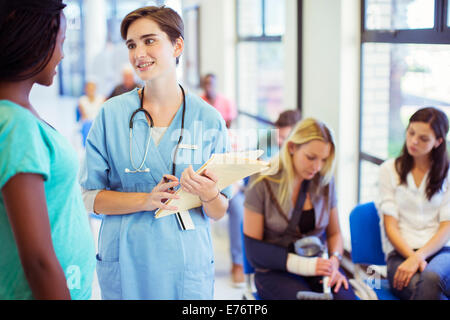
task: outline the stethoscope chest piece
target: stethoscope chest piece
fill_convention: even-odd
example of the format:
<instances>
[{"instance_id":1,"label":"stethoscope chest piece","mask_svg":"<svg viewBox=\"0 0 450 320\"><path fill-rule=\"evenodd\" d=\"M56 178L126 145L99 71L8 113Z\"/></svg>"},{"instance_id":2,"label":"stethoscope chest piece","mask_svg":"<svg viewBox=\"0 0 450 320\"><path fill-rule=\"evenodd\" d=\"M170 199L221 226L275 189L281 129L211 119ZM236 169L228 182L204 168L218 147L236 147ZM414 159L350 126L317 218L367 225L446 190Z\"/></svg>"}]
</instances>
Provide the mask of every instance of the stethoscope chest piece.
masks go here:
<instances>
[{"instance_id":1,"label":"stethoscope chest piece","mask_svg":"<svg viewBox=\"0 0 450 320\"><path fill-rule=\"evenodd\" d=\"M142 94L140 97L140 107L133 112L130 118L129 125L129 154L131 165L133 169L127 168L123 169L125 173L149 173L151 168L143 168L146 161L150 143L152 132L154 126L154 122L149 112L143 107L144 95L144 88L142 88ZM139 167L136 167L134 163L132 150L133 132L133 122L134 118L139 112L143 112L150 122L145 152L143 159ZM176 157L177 151L183 138L184 123L185 115L186 103L185 92L182 86L180 85L182 91L183 99L183 105L181 129L181 133L176 146L173 164L172 167L172 175L175 175L176 167Z\"/></svg>"}]
</instances>

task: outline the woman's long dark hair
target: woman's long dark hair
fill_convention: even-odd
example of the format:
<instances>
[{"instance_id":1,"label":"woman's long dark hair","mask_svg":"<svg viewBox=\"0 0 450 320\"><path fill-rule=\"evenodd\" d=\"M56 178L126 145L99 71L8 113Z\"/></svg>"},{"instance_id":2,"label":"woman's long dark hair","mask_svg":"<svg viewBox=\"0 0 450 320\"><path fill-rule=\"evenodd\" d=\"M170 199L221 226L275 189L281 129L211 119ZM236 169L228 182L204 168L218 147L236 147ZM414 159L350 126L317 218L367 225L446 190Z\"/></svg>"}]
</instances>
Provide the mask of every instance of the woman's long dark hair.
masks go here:
<instances>
[{"instance_id":1,"label":"woman's long dark hair","mask_svg":"<svg viewBox=\"0 0 450 320\"><path fill-rule=\"evenodd\" d=\"M433 131L437 139L442 138L442 142L437 148L433 148L430 154L431 166L427 181L426 192L427 197L430 201L434 194L440 191L444 181L447 176L449 167L449 160L447 150L446 139L449 129L449 122L445 113L433 107L428 107L419 110L412 115L409 121L409 125L413 122L421 122L428 123ZM400 177L400 184L407 184L406 179L409 172L413 169L414 163L414 159L408 152L405 142L400 156L395 161L395 168Z\"/></svg>"},{"instance_id":2,"label":"woman's long dark hair","mask_svg":"<svg viewBox=\"0 0 450 320\"><path fill-rule=\"evenodd\" d=\"M36 75L43 70L51 58L56 43L56 39L60 25L60 15L62 10L65 6L61 0L0 0L0 81L20 81L28 79Z\"/></svg>"}]
</instances>

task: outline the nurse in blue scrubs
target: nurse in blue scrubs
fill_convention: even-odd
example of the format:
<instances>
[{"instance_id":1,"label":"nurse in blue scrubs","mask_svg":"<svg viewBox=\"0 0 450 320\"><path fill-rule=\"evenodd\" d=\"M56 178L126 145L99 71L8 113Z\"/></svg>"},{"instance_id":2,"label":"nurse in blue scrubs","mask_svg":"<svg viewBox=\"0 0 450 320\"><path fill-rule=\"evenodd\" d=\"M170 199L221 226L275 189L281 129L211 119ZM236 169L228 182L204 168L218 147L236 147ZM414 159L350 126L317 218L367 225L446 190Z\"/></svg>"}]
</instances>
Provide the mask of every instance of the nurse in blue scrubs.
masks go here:
<instances>
[{"instance_id":1,"label":"nurse in blue scrubs","mask_svg":"<svg viewBox=\"0 0 450 320\"><path fill-rule=\"evenodd\" d=\"M201 176L194 172L214 153L223 153L227 151L227 134L225 124L219 113L200 98L184 89L177 81L176 66L184 48L183 33L183 22L177 13L171 9L164 7L146 7L133 11L124 18L121 27L121 32L129 52L130 63L145 84L144 89L137 89L106 101L94 122L86 141L86 156L80 178L84 193L85 204L90 211L104 215L100 232L97 260L97 272L103 299L213 299L214 277L214 260L209 219L220 219L226 212L228 204L228 190L220 192L217 186L217 179L210 171ZM165 199L177 198L171 191L173 187L183 189L200 197L203 206L189 210L195 229L183 230L175 214L157 219L153 215L157 208L173 208L164 204Z\"/></svg>"}]
</instances>

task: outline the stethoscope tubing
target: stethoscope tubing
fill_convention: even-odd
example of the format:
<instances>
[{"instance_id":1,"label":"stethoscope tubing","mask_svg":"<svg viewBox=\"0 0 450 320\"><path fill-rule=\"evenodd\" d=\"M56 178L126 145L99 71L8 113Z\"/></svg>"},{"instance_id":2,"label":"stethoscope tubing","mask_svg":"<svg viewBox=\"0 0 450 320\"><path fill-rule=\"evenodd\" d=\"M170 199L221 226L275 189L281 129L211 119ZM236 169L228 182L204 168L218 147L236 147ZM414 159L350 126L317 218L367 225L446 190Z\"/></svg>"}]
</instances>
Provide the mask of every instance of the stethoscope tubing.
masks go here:
<instances>
[{"instance_id":1,"label":"stethoscope tubing","mask_svg":"<svg viewBox=\"0 0 450 320\"><path fill-rule=\"evenodd\" d=\"M140 97L140 107L133 112L130 118L129 124L130 134L130 158L131 164L134 170L125 169L125 172L129 173L142 172L149 172L149 169L142 170L142 168L145 163L147 156L151 137L151 133L154 126L154 122L149 112L143 107L144 96L145 86L142 89L142 94ZM145 154L142 162L138 169L135 166L132 157L132 148L133 126L133 118L140 112L144 112L144 113L150 122L149 132L149 136L147 142ZM186 102L185 92L183 87L179 84L182 92L183 98L181 130L179 138L175 149L173 162L172 165L172 175L175 175L176 171L176 160L179 147L183 139L184 127L185 118Z\"/></svg>"}]
</instances>

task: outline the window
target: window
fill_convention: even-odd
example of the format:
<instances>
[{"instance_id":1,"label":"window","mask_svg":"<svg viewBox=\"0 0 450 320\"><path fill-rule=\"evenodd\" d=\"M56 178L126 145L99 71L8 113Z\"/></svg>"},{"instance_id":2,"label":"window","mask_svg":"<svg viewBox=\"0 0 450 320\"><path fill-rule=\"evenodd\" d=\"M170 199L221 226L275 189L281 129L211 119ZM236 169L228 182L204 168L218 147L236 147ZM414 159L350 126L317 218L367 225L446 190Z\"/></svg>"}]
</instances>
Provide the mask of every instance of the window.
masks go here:
<instances>
[{"instance_id":1,"label":"window","mask_svg":"<svg viewBox=\"0 0 450 320\"><path fill-rule=\"evenodd\" d=\"M183 76L183 82L188 88L195 89L200 88L201 84L200 75L200 6L192 6L183 10L184 29L184 34L185 44L184 51L181 57L181 72Z\"/></svg>"},{"instance_id":2,"label":"window","mask_svg":"<svg viewBox=\"0 0 450 320\"><path fill-rule=\"evenodd\" d=\"M448 27L448 0L365 0L362 10L363 28L362 32L361 67L361 108L360 133L359 202L374 201L377 194L378 165L385 160L399 155L405 139L405 131L409 118L418 108L432 106L442 109L450 117L450 84L447 77L450 72L450 32Z\"/></svg>"},{"instance_id":3,"label":"window","mask_svg":"<svg viewBox=\"0 0 450 320\"><path fill-rule=\"evenodd\" d=\"M131 0L127 1L121 0L107 0L107 17L108 33L109 41L113 43L121 43L122 41L120 33L120 26L123 19L127 14L136 9L144 6L159 5L164 4L164 1L156 0Z\"/></svg>"},{"instance_id":4,"label":"window","mask_svg":"<svg viewBox=\"0 0 450 320\"><path fill-rule=\"evenodd\" d=\"M237 102L240 112L275 121L283 107L284 67L284 50L282 40L285 30L285 0L237 0L237 36L238 40L237 51ZM265 126L263 122L252 122L246 117L245 122L246 128L250 125L256 128Z\"/></svg>"},{"instance_id":5,"label":"window","mask_svg":"<svg viewBox=\"0 0 450 320\"><path fill-rule=\"evenodd\" d=\"M432 29L434 26L434 1L426 0L368 0L366 3L366 16L365 25L367 29L378 30L418 29Z\"/></svg>"},{"instance_id":6,"label":"window","mask_svg":"<svg viewBox=\"0 0 450 320\"><path fill-rule=\"evenodd\" d=\"M450 18L449 20L450 14L450 7L447 1L447 15L446 13L447 27L449 27L450 29Z\"/></svg>"},{"instance_id":7,"label":"window","mask_svg":"<svg viewBox=\"0 0 450 320\"><path fill-rule=\"evenodd\" d=\"M61 95L74 96L80 96L83 91L85 74L84 61L84 43L82 17L82 4L80 0L66 3L66 7L64 9L64 13L66 17L67 24L66 33L66 38L64 44L64 57L59 66L59 90Z\"/></svg>"}]
</instances>

